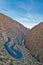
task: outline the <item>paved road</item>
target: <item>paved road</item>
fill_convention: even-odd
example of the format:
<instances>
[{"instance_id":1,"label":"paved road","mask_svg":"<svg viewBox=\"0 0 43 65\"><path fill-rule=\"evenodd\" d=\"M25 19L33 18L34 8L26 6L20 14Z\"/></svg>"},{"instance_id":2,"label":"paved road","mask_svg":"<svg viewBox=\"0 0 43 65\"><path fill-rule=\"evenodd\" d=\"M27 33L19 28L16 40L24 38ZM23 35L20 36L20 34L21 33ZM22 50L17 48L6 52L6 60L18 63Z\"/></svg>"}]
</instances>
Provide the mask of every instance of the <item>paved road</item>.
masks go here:
<instances>
[{"instance_id":1,"label":"paved road","mask_svg":"<svg viewBox=\"0 0 43 65\"><path fill-rule=\"evenodd\" d=\"M15 44L16 45L15 41L14 44L10 47L8 47L9 42L11 42L11 38L9 37L8 36L8 40L9 41L5 42L4 46L6 50L12 57L17 59L23 62L24 62L24 60L23 55L21 51L14 48Z\"/></svg>"}]
</instances>

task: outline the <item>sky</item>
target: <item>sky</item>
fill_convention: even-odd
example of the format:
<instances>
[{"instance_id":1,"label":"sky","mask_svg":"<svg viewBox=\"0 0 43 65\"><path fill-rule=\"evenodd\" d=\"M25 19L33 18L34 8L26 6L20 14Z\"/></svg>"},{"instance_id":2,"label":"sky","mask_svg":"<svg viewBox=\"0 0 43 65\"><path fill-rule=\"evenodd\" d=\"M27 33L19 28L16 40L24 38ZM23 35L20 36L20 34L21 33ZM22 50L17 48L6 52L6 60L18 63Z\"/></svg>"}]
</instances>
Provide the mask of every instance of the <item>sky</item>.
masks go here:
<instances>
[{"instance_id":1,"label":"sky","mask_svg":"<svg viewBox=\"0 0 43 65\"><path fill-rule=\"evenodd\" d=\"M37 24L41 22L43 22L43 0L0 0L0 13L2 13L14 19L15 20L16 20L25 26L25 27L30 28L31 28Z\"/></svg>"}]
</instances>

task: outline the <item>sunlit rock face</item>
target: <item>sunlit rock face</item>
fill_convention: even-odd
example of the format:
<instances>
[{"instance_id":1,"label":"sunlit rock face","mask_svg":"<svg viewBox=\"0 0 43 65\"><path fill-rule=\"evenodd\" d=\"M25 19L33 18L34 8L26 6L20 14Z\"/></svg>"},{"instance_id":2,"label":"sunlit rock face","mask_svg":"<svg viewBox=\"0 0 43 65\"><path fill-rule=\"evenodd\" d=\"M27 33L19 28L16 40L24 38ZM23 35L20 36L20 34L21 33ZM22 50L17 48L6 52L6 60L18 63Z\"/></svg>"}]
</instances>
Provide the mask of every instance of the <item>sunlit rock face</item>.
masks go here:
<instances>
[{"instance_id":1,"label":"sunlit rock face","mask_svg":"<svg viewBox=\"0 0 43 65\"><path fill-rule=\"evenodd\" d=\"M6 65L43 65L34 58L32 56L29 52L29 50L25 48L24 41L25 36L26 38L27 32L30 30L26 28L22 25L16 21L3 14L0 14L0 65L3 65L1 64Z\"/></svg>"},{"instance_id":2,"label":"sunlit rock face","mask_svg":"<svg viewBox=\"0 0 43 65\"><path fill-rule=\"evenodd\" d=\"M20 36L28 32L29 29L25 28L23 25L16 21L2 14L0 14L0 26L1 26L3 32L4 31L4 32L7 31L7 32L10 31L10 33L12 33L12 38L14 35L13 35L15 33L15 35ZM4 29L6 29L4 30ZM4 27L4 28L3 28Z\"/></svg>"},{"instance_id":3,"label":"sunlit rock face","mask_svg":"<svg viewBox=\"0 0 43 65\"><path fill-rule=\"evenodd\" d=\"M39 61L43 63L43 22L41 22L41 23L32 28L29 32L26 38L25 39L25 45L30 51L33 56Z\"/></svg>"}]
</instances>

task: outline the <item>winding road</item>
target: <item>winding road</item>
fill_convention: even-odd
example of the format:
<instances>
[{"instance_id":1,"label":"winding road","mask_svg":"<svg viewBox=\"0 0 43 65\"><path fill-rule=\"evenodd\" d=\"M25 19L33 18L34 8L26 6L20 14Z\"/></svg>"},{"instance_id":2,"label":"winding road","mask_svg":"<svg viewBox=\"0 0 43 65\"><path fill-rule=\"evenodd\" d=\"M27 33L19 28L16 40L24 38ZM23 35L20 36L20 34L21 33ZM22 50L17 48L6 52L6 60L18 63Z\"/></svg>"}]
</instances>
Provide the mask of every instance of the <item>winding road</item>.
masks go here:
<instances>
[{"instance_id":1,"label":"winding road","mask_svg":"<svg viewBox=\"0 0 43 65\"><path fill-rule=\"evenodd\" d=\"M24 60L23 53L21 51L14 48L16 44L14 41L14 44L10 47L8 47L9 42L11 42L11 38L9 37L8 36L8 41L4 43L5 50L14 58L15 58L23 62L24 62Z\"/></svg>"}]
</instances>

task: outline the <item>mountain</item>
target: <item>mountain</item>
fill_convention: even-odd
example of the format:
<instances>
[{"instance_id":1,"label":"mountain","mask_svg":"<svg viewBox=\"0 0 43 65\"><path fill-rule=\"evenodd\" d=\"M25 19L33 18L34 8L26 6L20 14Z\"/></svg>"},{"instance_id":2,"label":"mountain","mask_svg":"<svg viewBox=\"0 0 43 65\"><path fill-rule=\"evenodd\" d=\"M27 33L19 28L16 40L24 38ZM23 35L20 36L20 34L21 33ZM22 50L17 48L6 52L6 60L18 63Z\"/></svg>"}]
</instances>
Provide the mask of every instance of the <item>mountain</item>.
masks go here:
<instances>
[{"instance_id":1,"label":"mountain","mask_svg":"<svg viewBox=\"0 0 43 65\"><path fill-rule=\"evenodd\" d=\"M30 51L30 52L32 55L33 56L40 62L43 63L43 22L40 23L31 29L28 33L25 39L25 45Z\"/></svg>"},{"instance_id":2,"label":"mountain","mask_svg":"<svg viewBox=\"0 0 43 65\"><path fill-rule=\"evenodd\" d=\"M23 25L16 21L5 15L1 13L0 14L0 65L43 65L39 62L33 57L32 56L29 52L30 52L26 47L25 49L24 40L27 35L27 31L28 33L29 29L25 28Z\"/></svg>"},{"instance_id":3,"label":"mountain","mask_svg":"<svg viewBox=\"0 0 43 65\"><path fill-rule=\"evenodd\" d=\"M28 29L18 22L5 15L1 13L0 14L0 31L1 33L6 32L10 32L10 33L12 37L16 36L21 37L23 34L24 36L26 32L27 33L29 29Z\"/></svg>"}]
</instances>

